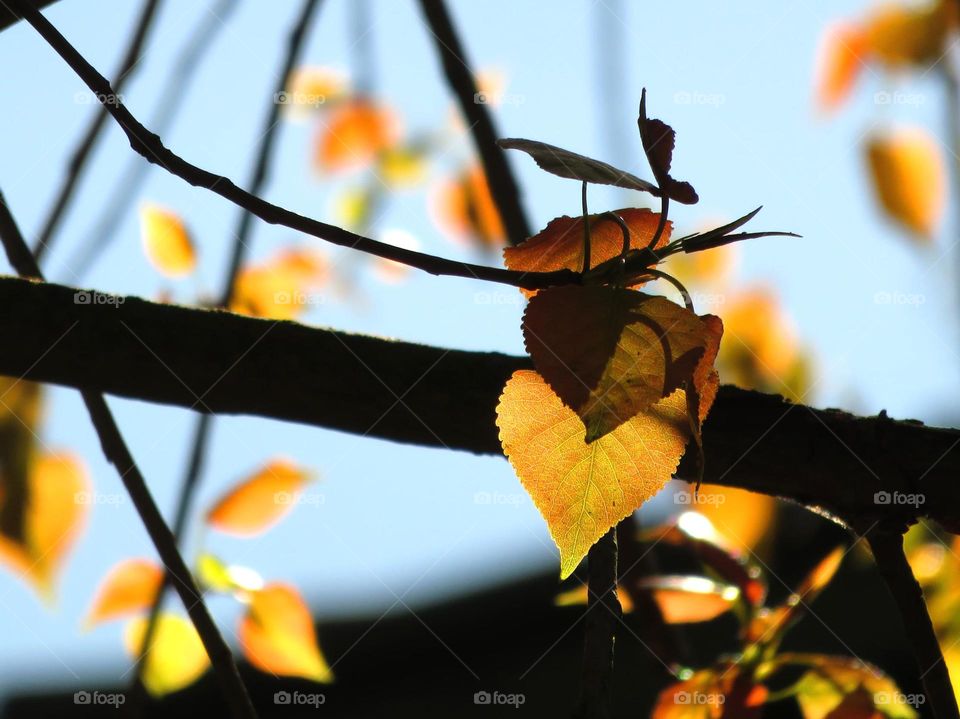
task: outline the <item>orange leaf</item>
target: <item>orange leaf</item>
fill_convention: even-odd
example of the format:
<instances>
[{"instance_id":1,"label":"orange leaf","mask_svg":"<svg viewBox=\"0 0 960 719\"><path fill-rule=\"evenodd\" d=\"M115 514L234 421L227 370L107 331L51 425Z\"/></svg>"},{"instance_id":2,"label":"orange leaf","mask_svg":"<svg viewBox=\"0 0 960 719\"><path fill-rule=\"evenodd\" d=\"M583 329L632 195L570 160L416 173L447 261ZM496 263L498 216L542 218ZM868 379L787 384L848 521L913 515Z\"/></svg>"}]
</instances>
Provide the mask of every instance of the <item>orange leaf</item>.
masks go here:
<instances>
[{"instance_id":1,"label":"orange leaf","mask_svg":"<svg viewBox=\"0 0 960 719\"><path fill-rule=\"evenodd\" d=\"M911 232L917 240L930 241L940 223L946 202L947 180L941 151L937 143L926 130L919 128L904 128L883 134L876 134L867 142L867 159L876 197L887 214Z\"/></svg>"},{"instance_id":2,"label":"orange leaf","mask_svg":"<svg viewBox=\"0 0 960 719\"><path fill-rule=\"evenodd\" d=\"M543 378L535 371L519 370L507 381L497 409L497 422L504 451L525 488L546 521L552 536L560 550L562 579L570 575L593 544L613 526L662 489L676 468L690 434L683 392L677 391L590 444L585 442L585 430L582 420L560 400Z\"/></svg>"},{"instance_id":3,"label":"orange leaf","mask_svg":"<svg viewBox=\"0 0 960 719\"><path fill-rule=\"evenodd\" d=\"M579 272L583 269L583 217L561 216L549 222L543 230L517 246L505 248L503 252L504 262L509 269L517 271L546 272L567 269ZM597 215L590 215L591 268L619 255L622 251L623 239L621 228L613 221ZM644 208L623 208L613 212L622 218L630 230L630 248L639 250L648 246L656 231L661 215ZM668 221L657 244L658 248L668 244L673 224ZM536 293L524 291L529 297Z\"/></svg>"},{"instance_id":4,"label":"orange leaf","mask_svg":"<svg viewBox=\"0 0 960 719\"><path fill-rule=\"evenodd\" d=\"M243 269L237 279L230 307L231 311L258 317L268 317L274 319L294 319L304 313L311 305L319 303L322 298L311 291L325 283L328 272L327 264L323 257L313 250L305 249L290 249L281 252L263 263Z\"/></svg>"},{"instance_id":5,"label":"orange leaf","mask_svg":"<svg viewBox=\"0 0 960 719\"><path fill-rule=\"evenodd\" d=\"M151 695L158 698L187 687L198 679L206 670L210 663L201 639L190 621L175 614L163 613L159 616L153 642L150 647L142 677L143 684ZM124 633L124 641L128 654L134 658L139 658L148 619L144 617L130 621Z\"/></svg>"},{"instance_id":6,"label":"orange leaf","mask_svg":"<svg viewBox=\"0 0 960 719\"><path fill-rule=\"evenodd\" d=\"M379 154L396 143L399 136L399 124L391 110L366 99L355 99L336 108L326 120L322 120L323 127L319 137L315 156L318 167L323 171L332 172L352 169L369 165Z\"/></svg>"},{"instance_id":7,"label":"orange leaf","mask_svg":"<svg viewBox=\"0 0 960 719\"><path fill-rule=\"evenodd\" d=\"M893 70L913 66L925 69L942 60L947 50L948 35L957 25L957 11L953 2L938 0L927 5L899 3L885 3L874 9L865 21L865 43L871 53L882 63Z\"/></svg>"},{"instance_id":8,"label":"orange leaf","mask_svg":"<svg viewBox=\"0 0 960 719\"><path fill-rule=\"evenodd\" d=\"M273 460L221 497L207 513L206 520L213 527L221 531L239 536L253 536L270 528L291 510L302 486L311 479L311 473L285 460Z\"/></svg>"},{"instance_id":9,"label":"orange leaf","mask_svg":"<svg viewBox=\"0 0 960 719\"><path fill-rule=\"evenodd\" d=\"M689 380L704 354L707 341L707 326L694 313L664 298L605 286L570 286L552 288L539 292L530 302L522 319L525 344L537 370L567 406L579 414L587 428L588 443L609 432Z\"/></svg>"},{"instance_id":10,"label":"orange leaf","mask_svg":"<svg viewBox=\"0 0 960 719\"><path fill-rule=\"evenodd\" d=\"M720 584L699 576L660 576L642 580L639 584L640 588L651 593L659 608L664 621L669 624L695 623L709 621L723 614L731 609L740 597L740 593L736 586Z\"/></svg>"},{"instance_id":11,"label":"orange leaf","mask_svg":"<svg viewBox=\"0 0 960 719\"><path fill-rule=\"evenodd\" d=\"M462 171L457 177L442 184L434 198L434 212L438 224L456 238L468 241L483 248L500 246L504 243L506 236L500 215L492 196L485 174L479 165L474 165Z\"/></svg>"},{"instance_id":12,"label":"orange leaf","mask_svg":"<svg viewBox=\"0 0 960 719\"><path fill-rule=\"evenodd\" d=\"M822 39L818 57L817 82L816 92L818 103L823 110L832 111L839 107L849 96L862 68L864 67L869 50L864 32L860 27L846 22L839 22L828 27Z\"/></svg>"},{"instance_id":13,"label":"orange leaf","mask_svg":"<svg viewBox=\"0 0 960 719\"><path fill-rule=\"evenodd\" d=\"M52 597L54 579L66 556L83 527L88 505L88 482L85 469L81 461L73 455L48 453L39 456L32 462L28 480L29 485L28 500L24 517L24 542L16 542L0 535L0 559L32 583L44 598Z\"/></svg>"},{"instance_id":14,"label":"orange leaf","mask_svg":"<svg viewBox=\"0 0 960 719\"><path fill-rule=\"evenodd\" d=\"M113 567L101 583L90 611L83 624L89 628L103 622L148 609L152 606L163 581L164 573L161 567L151 560L135 558L122 561Z\"/></svg>"},{"instance_id":15,"label":"orange leaf","mask_svg":"<svg viewBox=\"0 0 960 719\"><path fill-rule=\"evenodd\" d=\"M330 682L333 678L332 672L319 648L310 611L295 588L286 584L273 583L251 594L250 604L246 614L241 621L238 633L240 643L245 655L252 664L265 672L285 676L297 676L320 682Z\"/></svg>"},{"instance_id":16,"label":"orange leaf","mask_svg":"<svg viewBox=\"0 0 960 719\"><path fill-rule=\"evenodd\" d=\"M148 259L159 272L169 277L180 277L190 274L196 266L196 254L193 242L181 218L173 212L153 204L146 204L141 207L140 215L143 246Z\"/></svg>"}]
</instances>

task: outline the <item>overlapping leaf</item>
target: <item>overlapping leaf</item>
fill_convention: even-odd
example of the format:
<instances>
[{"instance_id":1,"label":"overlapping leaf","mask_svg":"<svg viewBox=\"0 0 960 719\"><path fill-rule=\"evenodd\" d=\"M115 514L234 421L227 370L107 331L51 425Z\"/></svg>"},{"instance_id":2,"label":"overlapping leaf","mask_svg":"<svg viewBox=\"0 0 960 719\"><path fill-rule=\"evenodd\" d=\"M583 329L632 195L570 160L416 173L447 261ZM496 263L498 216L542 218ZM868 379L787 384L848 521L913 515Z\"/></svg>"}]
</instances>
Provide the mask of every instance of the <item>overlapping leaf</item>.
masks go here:
<instances>
[{"instance_id":1,"label":"overlapping leaf","mask_svg":"<svg viewBox=\"0 0 960 719\"><path fill-rule=\"evenodd\" d=\"M514 138L508 138L497 141L502 148L520 150L530 155L541 169L563 178L579 180L595 184L602 184L651 193L656 196L660 196L660 190L650 182L641 179L630 173L603 162L543 142Z\"/></svg>"},{"instance_id":2,"label":"overlapping leaf","mask_svg":"<svg viewBox=\"0 0 960 719\"><path fill-rule=\"evenodd\" d=\"M546 272L567 269L579 272L584 267L583 217L561 216L550 221L543 230L517 246L504 249L503 254L505 264L510 270L532 272ZM591 246L591 268L596 266L621 254L623 246L622 230L616 222L600 215L591 215L589 219ZM644 208L622 208L612 212L622 218L630 231L630 248L640 250L647 247L655 234L661 215ZM669 242L673 223L668 221L657 244L658 249ZM524 292L531 296L536 292Z\"/></svg>"},{"instance_id":3,"label":"overlapping leaf","mask_svg":"<svg viewBox=\"0 0 960 719\"><path fill-rule=\"evenodd\" d=\"M526 490L545 519L561 554L561 578L569 576L593 544L612 527L660 490L675 470L689 437L685 397L680 390L653 405L588 445L584 425L579 416L566 406L537 372L520 369L507 382L497 408L497 422L504 451Z\"/></svg>"},{"instance_id":4,"label":"overlapping leaf","mask_svg":"<svg viewBox=\"0 0 960 719\"><path fill-rule=\"evenodd\" d=\"M708 327L694 313L664 298L605 286L562 286L540 292L530 302L524 316L523 329L526 347L538 371L565 404L579 414L587 428L587 442L601 437L691 379L706 351Z\"/></svg>"},{"instance_id":5,"label":"overlapping leaf","mask_svg":"<svg viewBox=\"0 0 960 719\"><path fill-rule=\"evenodd\" d=\"M312 618L308 608L294 587L284 584L274 583L252 593L247 612L241 622L238 634L244 653L252 664L264 671L283 676L297 676L320 682L332 682L333 674L318 646Z\"/></svg>"}]
</instances>

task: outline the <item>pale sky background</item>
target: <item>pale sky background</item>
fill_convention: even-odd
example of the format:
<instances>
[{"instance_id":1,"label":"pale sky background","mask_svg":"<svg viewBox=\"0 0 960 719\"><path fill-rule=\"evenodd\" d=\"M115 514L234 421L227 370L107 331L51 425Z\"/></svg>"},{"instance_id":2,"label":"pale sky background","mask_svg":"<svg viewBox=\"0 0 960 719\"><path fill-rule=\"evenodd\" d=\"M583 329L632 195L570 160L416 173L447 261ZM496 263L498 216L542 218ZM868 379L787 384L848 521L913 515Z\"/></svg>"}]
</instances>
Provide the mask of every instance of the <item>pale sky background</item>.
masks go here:
<instances>
[{"instance_id":1,"label":"pale sky background","mask_svg":"<svg viewBox=\"0 0 960 719\"><path fill-rule=\"evenodd\" d=\"M546 5L532 0L452 0L452 11L475 67L503 69L511 101L495 110L502 135L539 138L646 174L634 123L641 87L647 87L650 114L668 121L678 132L674 174L696 186L702 202L671 215L682 231L712 220L728 220L764 204L752 228L795 231L805 239L763 239L741 249L740 279L772 285L819 363L814 404L946 423L960 387L953 223L948 221L933 246L921 252L878 216L865 179L861 137L884 122L917 123L944 139L944 101L936 72L897 87L868 72L848 107L829 120L816 116L811 90L817 43L828 21L864 11L862 0L776 3L762 1L645 3L634 0L557 0ZM503 459L411 447L257 418L218 419L197 512L210 504L225 488L271 457L283 454L317 470L322 504L299 506L281 525L254 541L211 536L209 546L225 558L300 586L321 618L363 611L375 617L398 599L415 607L533 571L556 571L558 560L544 524ZM0 693L43 679L77 687L126 682L119 623L83 634L78 627L101 577L116 561L154 553L129 502L97 505L61 577L56 607L47 607L7 570L0 571ZM242 0L198 71L175 127L163 138L173 150L196 164L244 183L290 25L301 3ZM220 285L237 211L225 201L153 169L138 199L164 204L181 212L200 244L200 278L174 282L159 277L142 255L136 211L126 213L115 245L90 274L78 281L68 264L132 152L111 122L46 267L54 280L150 298L168 289L183 303ZM85 89L57 55L25 24L0 35L0 89L6 99L0 135L0 185L26 234L33 239L61 178L66 159L94 108L74 100ZM365 306L330 302L311 311L309 323L460 348L521 353L520 305L509 288L414 274L402 285L385 286L365 271L360 274ZM416 2L373 0L371 13L378 93L400 111L409 132L443 126L453 106ZM170 513L194 421L186 411L111 398L121 426L163 510ZM101 72L111 74L141 5L131 0L61 1L46 14ZM267 198L302 213L328 220L337 180L319 179L309 164L315 123L287 121L281 129ZM166 0L138 71L123 94L132 112L149 125L168 69L185 37L215 4L214 0ZM119 479L103 459L77 392L52 390L43 442L83 454L99 495L123 496ZM512 156L533 226L579 211L579 184L543 174L526 156ZM305 61L349 70L354 39L348 0L326 0L309 39ZM431 253L495 263L445 240L427 213L427 192L400 193L377 226L406 229ZM608 27L603 47L617 46L625 59L610 106L600 106L596 24ZM285 229L256 223L253 257L265 257L283 245L324 245ZM915 104L877 106L873 93L898 88L914 92ZM212 605L230 641L238 607L218 599ZM600 188L592 192L592 209L621 207L623 196ZM509 502L488 507L473 500L478 491L503 493ZM877 292L919 298L910 304L877 304ZM496 292L505 301L480 305L477 292ZM451 168L471 150L454 147L445 164Z\"/></svg>"}]
</instances>

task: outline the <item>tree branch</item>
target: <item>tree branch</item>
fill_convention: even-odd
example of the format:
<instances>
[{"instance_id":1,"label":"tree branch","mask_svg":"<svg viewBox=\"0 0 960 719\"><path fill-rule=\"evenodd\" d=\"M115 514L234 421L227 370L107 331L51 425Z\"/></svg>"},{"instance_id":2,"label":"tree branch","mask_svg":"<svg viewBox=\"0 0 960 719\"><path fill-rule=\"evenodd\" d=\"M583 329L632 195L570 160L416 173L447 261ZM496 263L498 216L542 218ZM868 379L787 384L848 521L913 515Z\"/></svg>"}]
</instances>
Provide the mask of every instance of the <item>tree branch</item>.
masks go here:
<instances>
[{"instance_id":1,"label":"tree branch","mask_svg":"<svg viewBox=\"0 0 960 719\"><path fill-rule=\"evenodd\" d=\"M530 368L530 359L496 353L466 352L308 327L294 323L254 319L223 312L157 304L135 298L83 292L76 303L74 288L0 277L0 336L15 338L0 351L0 374L221 414L249 414L302 423L399 442L501 455L494 410L506 379L517 369ZM960 526L960 430L926 427L915 421L896 421L884 416L860 418L839 410L822 410L791 404L780 397L723 386L704 428L705 481L743 488L819 506L846 519L928 516L953 529ZM876 503L877 492L924 493L921 506ZM679 476L695 477L695 462L692 456L681 462Z\"/></svg>"},{"instance_id":2,"label":"tree branch","mask_svg":"<svg viewBox=\"0 0 960 719\"><path fill-rule=\"evenodd\" d=\"M230 180L189 163L164 146L161 139L142 125L121 102L107 102L104 106L125 133L133 149L150 162L156 164L192 185L209 190L234 203L267 223L281 225L338 245L397 262L432 274L477 279L531 289L537 289L566 284L580 284L580 274L569 270L536 273L519 272L452 260L394 246L306 217L268 202L240 188ZM98 97L109 99L117 97L108 81L38 12L26 4L25 0L9 0L13 5Z\"/></svg>"},{"instance_id":3,"label":"tree branch","mask_svg":"<svg viewBox=\"0 0 960 719\"><path fill-rule=\"evenodd\" d=\"M0 32L13 25L21 20L21 16L8 7L4 4L0 2ZM37 9L41 9L56 2L58 0L30 0L31 5Z\"/></svg>"},{"instance_id":4,"label":"tree branch","mask_svg":"<svg viewBox=\"0 0 960 719\"><path fill-rule=\"evenodd\" d=\"M498 136L486 103L480 100L472 69L446 6L444 0L420 0L423 12L435 41L437 51L441 59L447 81L458 101L471 133L489 182L492 196L503 220L510 244L518 245L532 235L520 201L521 194L506 158L504 150L495 143Z\"/></svg>"},{"instance_id":5,"label":"tree branch","mask_svg":"<svg viewBox=\"0 0 960 719\"><path fill-rule=\"evenodd\" d=\"M146 0L141 14L116 73L113 85L117 97L107 96L107 102L99 104L95 109L95 114L75 148L67 167L67 173L58 191L33 248L33 252L39 264L51 246L60 223L70 204L76 188L94 148L108 118L107 105L115 101L141 59L142 50L161 0Z\"/></svg>"},{"instance_id":6,"label":"tree branch","mask_svg":"<svg viewBox=\"0 0 960 719\"><path fill-rule=\"evenodd\" d=\"M229 648L209 613L197 584L178 550L174 537L165 523L142 474L123 438L103 395L88 386L80 386L81 394L107 460L114 465L135 508L163 563L176 578L175 587L204 646L234 717L252 719L257 716L238 671ZM41 271L4 199L0 193L0 238L9 260L20 275L42 281ZM19 307L19 311L30 314L29 308Z\"/></svg>"},{"instance_id":7,"label":"tree branch","mask_svg":"<svg viewBox=\"0 0 960 719\"><path fill-rule=\"evenodd\" d=\"M933 715L937 719L954 719L960 717L947 666L925 604L921 587L915 578L904 554L902 532L881 527L868 534L867 538L879 571L899 608L907 636L912 643L920 677Z\"/></svg>"}]
</instances>

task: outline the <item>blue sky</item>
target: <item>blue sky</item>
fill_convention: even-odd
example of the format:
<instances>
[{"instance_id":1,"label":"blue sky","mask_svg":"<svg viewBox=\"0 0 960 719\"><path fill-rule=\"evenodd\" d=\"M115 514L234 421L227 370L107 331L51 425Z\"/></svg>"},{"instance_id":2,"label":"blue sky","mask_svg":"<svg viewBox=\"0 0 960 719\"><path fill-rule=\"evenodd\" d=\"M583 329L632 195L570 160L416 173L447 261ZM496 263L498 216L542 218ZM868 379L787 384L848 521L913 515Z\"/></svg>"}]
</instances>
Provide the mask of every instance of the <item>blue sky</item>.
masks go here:
<instances>
[{"instance_id":1,"label":"blue sky","mask_svg":"<svg viewBox=\"0 0 960 719\"><path fill-rule=\"evenodd\" d=\"M730 219L763 204L755 229L793 230L805 238L761 240L741 250L740 280L773 285L818 362L816 404L945 422L959 385L955 229L948 220L934 246L919 251L879 217L865 180L860 140L871 128L894 122L918 123L943 139L943 97L935 73L909 80L916 105L879 106L873 93L904 87L868 72L850 105L832 119L818 118L812 99L812 76L819 35L829 20L862 12L865 2L683 2L651 4L628 0L559 0L546 5L528 0L456 0L451 7L475 67L503 69L512 101L495 110L501 134L545 140L645 174L635 122L640 90L646 86L650 113L676 128L675 176L694 182L702 201L673 215L681 230L714 219ZM556 570L556 553L543 522L503 460L411 447L255 418L218 419L198 510L272 455L286 455L319 471L321 504L300 506L279 526L255 541L211 537L209 546L229 560L300 585L321 617L352 612L416 606L534 570ZM0 573L0 623L6 639L0 657L0 686L8 688L41 677L76 686L119 681L127 666L116 625L81 634L78 625L100 578L117 560L154 554L129 502L98 505L61 578L58 605L49 609L9 573ZM192 162L243 183L283 50L282 43L300 3L242 0L197 73L175 127L164 138L169 147ZM135 210L125 215L112 249L88 276L78 279L68 263L131 154L119 130L109 126L46 267L54 280L150 298L167 289L184 302L220 286L237 210L222 200L153 169L139 197L175 208L188 222L201 248L199 278L174 283L155 274L142 254ZM93 108L75 99L85 88L29 27L20 25L0 35L0 65L21 71L2 73L0 87L8 101L0 135L0 185L28 237L38 230L71 149ZM361 272L362 305L331 302L311 311L309 323L460 348L522 352L519 302L477 303L477 292L512 293L470 281L415 275L399 286L384 285ZM399 109L410 132L444 124L452 104L416 3L373 0L371 16L378 93ZM186 411L112 399L120 424L164 511L170 512L194 420ZM284 122L266 197L301 213L327 219L338 182L318 178L309 163L313 125ZM101 72L110 73L140 9L132 0L99 0L95 14L84 3L62 0L46 14ZM215 4L210 0L168 0L124 99L142 122L155 115L159 88L184 36ZM45 444L80 451L99 494L122 495L118 478L104 462L76 392L53 389L43 436ZM579 211L579 185L541 173L525 156L512 156L533 225ZM353 39L347 0L325 0L305 53L307 63L349 69ZM406 192L393 201L378 227L407 229L430 252L496 263L445 240L429 218L424 192ZM257 224L252 254L257 259L287 245L323 246L286 229ZM608 104L600 103L597 56L613 47L625 60ZM591 196L591 208L613 208L637 200L599 188ZM237 609L218 601L212 605L230 639ZM913 304L877 304L875 296L885 291L922 298ZM507 499L498 505L477 504L476 492L497 492ZM470 153L467 145L450 149L449 166ZM601 45L592 30L598 23L608 29Z\"/></svg>"}]
</instances>

